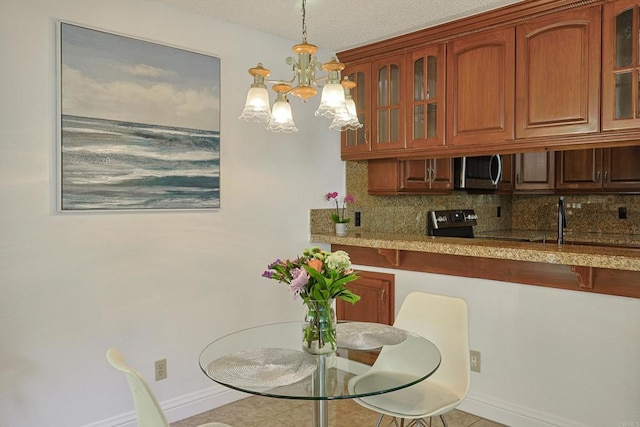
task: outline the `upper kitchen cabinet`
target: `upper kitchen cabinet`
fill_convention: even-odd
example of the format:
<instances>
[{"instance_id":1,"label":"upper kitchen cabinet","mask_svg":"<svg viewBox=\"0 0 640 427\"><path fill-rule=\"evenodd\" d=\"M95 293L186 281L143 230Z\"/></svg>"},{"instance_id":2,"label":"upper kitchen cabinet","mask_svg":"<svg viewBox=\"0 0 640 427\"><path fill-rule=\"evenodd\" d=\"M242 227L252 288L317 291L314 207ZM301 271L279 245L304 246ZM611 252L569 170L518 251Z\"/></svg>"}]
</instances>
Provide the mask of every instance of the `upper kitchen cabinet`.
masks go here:
<instances>
[{"instance_id":1,"label":"upper kitchen cabinet","mask_svg":"<svg viewBox=\"0 0 640 427\"><path fill-rule=\"evenodd\" d=\"M406 149L439 146L444 145L445 125L445 44L431 46L414 51L409 54L411 62L408 71L407 113L406 127L407 134Z\"/></svg>"},{"instance_id":2,"label":"upper kitchen cabinet","mask_svg":"<svg viewBox=\"0 0 640 427\"><path fill-rule=\"evenodd\" d=\"M393 159L382 159L368 160L368 193L372 195L426 194L450 194L454 188L453 175L453 158L440 158L436 159L407 160Z\"/></svg>"},{"instance_id":3,"label":"upper kitchen cabinet","mask_svg":"<svg viewBox=\"0 0 640 427\"><path fill-rule=\"evenodd\" d=\"M533 153L515 154L515 177L514 192L552 192L555 187L555 159L554 152L531 152Z\"/></svg>"},{"instance_id":4,"label":"upper kitchen cabinet","mask_svg":"<svg viewBox=\"0 0 640 427\"><path fill-rule=\"evenodd\" d=\"M516 138L586 133L599 131L600 81L600 61L601 19L600 6L583 9L570 10L533 20L516 27L516 99L515 114Z\"/></svg>"},{"instance_id":5,"label":"upper kitchen cabinet","mask_svg":"<svg viewBox=\"0 0 640 427\"><path fill-rule=\"evenodd\" d=\"M356 87L350 93L355 104L359 122L364 125L356 130L347 130L342 132L342 154L354 154L371 151L370 130L371 123L370 116L370 101L371 71L370 63L368 63L346 66L342 73L342 77L348 77L351 81L356 83Z\"/></svg>"},{"instance_id":6,"label":"upper kitchen cabinet","mask_svg":"<svg viewBox=\"0 0 640 427\"><path fill-rule=\"evenodd\" d=\"M603 19L603 71L602 82L603 86L602 125L603 130L610 130L634 128L640 128L639 96L638 87L640 63L638 41L640 36L639 23L639 14L640 0L619 0L604 4Z\"/></svg>"},{"instance_id":7,"label":"upper kitchen cabinet","mask_svg":"<svg viewBox=\"0 0 640 427\"><path fill-rule=\"evenodd\" d=\"M556 152L556 189L567 190L597 190L614 193L623 192L631 192L636 193L640 191L640 146L573 150Z\"/></svg>"},{"instance_id":8,"label":"upper kitchen cabinet","mask_svg":"<svg viewBox=\"0 0 640 427\"><path fill-rule=\"evenodd\" d=\"M500 29L480 32L453 40L447 45L447 146L492 145L499 151L499 142L513 141L514 137L515 40L514 28L509 27Z\"/></svg>"},{"instance_id":9,"label":"upper kitchen cabinet","mask_svg":"<svg viewBox=\"0 0 640 427\"><path fill-rule=\"evenodd\" d=\"M371 66L373 81L371 97L372 103L372 115L371 150L380 151L404 148L405 144L404 135L404 124L405 114L404 110L405 82L405 57L403 53L379 59L372 62Z\"/></svg>"}]
</instances>

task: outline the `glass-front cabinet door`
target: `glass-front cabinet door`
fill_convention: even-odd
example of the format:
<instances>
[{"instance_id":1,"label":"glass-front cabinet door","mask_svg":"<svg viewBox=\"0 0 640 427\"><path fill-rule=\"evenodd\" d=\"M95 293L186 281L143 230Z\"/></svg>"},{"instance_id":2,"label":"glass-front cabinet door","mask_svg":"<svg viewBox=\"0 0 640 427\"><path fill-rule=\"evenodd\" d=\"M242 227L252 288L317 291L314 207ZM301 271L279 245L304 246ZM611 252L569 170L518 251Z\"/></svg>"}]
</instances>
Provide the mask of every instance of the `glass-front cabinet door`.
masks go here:
<instances>
[{"instance_id":1,"label":"glass-front cabinet door","mask_svg":"<svg viewBox=\"0 0 640 427\"><path fill-rule=\"evenodd\" d=\"M367 63L347 66L342 72L342 77L348 77L351 81L356 83L356 87L351 90L351 96L354 101L359 121L363 126L356 130L348 130L342 131L342 154L346 154L367 152L371 150L370 135L370 129L371 125L370 116L370 96L371 74L371 66L368 61Z\"/></svg>"},{"instance_id":2,"label":"glass-front cabinet door","mask_svg":"<svg viewBox=\"0 0 640 427\"><path fill-rule=\"evenodd\" d=\"M445 86L445 44L432 46L411 53L410 79L408 79L408 87L407 98L408 102L407 131L407 148L414 148L444 145L444 137L445 115L444 108Z\"/></svg>"},{"instance_id":3,"label":"glass-front cabinet door","mask_svg":"<svg viewBox=\"0 0 640 427\"><path fill-rule=\"evenodd\" d=\"M640 68L639 47L639 20L640 0L619 0L604 4L603 31L603 85L602 126L603 130L610 130L640 127L639 94L638 86L640 81L639 72Z\"/></svg>"},{"instance_id":4,"label":"glass-front cabinet door","mask_svg":"<svg viewBox=\"0 0 640 427\"><path fill-rule=\"evenodd\" d=\"M404 148L404 108L403 104L404 78L403 74L404 56L402 54L383 58L372 63L372 74L375 83L373 87L372 96L373 107L372 112L372 150L377 151Z\"/></svg>"}]
</instances>

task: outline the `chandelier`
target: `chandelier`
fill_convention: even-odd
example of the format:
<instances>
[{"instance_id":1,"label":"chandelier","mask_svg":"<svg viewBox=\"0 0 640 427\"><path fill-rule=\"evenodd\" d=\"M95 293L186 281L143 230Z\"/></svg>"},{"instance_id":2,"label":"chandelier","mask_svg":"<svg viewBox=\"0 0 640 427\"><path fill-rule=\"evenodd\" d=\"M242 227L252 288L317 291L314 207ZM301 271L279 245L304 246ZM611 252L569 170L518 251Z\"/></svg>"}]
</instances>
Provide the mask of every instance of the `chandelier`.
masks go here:
<instances>
[{"instance_id":1,"label":"chandelier","mask_svg":"<svg viewBox=\"0 0 640 427\"><path fill-rule=\"evenodd\" d=\"M291 80L267 80L271 72L260 63L248 70L254 80L247 94L246 103L239 119L266 124L266 129L276 132L290 133L299 131L293 120L291 107L288 98L290 94L299 97L304 102L318 93L317 86L322 88L321 102L314 115L331 119L330 129L339 131L349 129L354 130L363 126L358 119L355 104L351 96L351 90L357 85L346 77L341 82L339 73L346 67L334 58L323 64L319 63L314 55L319 48L315 45L307 43L306 14L306 0L302 0L302 43L293 46L292 51L297 54L297 58L289 57L285 60L292 68L293 76ZM269 94L265 83L270 83L277 96L272 108L270 108ZM316 78L316 71L324 70L328 75Z\"/></svg>"}]
</instances>

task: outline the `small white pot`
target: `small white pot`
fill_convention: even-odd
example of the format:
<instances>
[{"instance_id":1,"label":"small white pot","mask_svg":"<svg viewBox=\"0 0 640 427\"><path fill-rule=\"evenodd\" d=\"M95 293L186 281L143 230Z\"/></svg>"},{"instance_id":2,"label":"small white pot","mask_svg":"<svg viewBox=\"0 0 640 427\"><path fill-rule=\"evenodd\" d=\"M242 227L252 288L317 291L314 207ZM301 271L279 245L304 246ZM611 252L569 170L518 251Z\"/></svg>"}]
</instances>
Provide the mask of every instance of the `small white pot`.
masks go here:
<instances>
[{"instance_id":1,"label":"small white pot","mask_svg":"<svg viewBox=\"0 0 640 427\"><path fill-rule=\"evenodd\" d=\"M345 223L335 223L335 234L338 236L346 236L347 232L347 224Z\"/></svg>"}]
</instances>

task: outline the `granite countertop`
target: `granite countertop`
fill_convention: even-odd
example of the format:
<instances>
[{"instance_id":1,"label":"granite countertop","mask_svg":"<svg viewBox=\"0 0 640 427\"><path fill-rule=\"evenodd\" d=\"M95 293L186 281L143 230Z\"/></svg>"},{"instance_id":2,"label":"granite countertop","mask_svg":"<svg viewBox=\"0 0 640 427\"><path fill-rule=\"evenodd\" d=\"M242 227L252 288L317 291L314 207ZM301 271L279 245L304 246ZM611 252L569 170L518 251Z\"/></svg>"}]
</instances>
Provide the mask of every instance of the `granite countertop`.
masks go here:
<instances>
[{"instance_id":1,"label":"granite countertop","mask_svg":"<svg viewBox=\"0 0 640 427\"><path fill-rule=\"evenodd\" d=\"M602 245L616 247L640 248L640 235L628 234L600 233L590 233L566 231L564 235L565 244L594 245ZM540 231L534 230L515 230L500 230L479 232L475 233L476 237L482 239L509 240L514 241L547 242L554 243L557 239L557 232L554 230L544 230Z\"/></svg>"},{"instance_id":2,"label":"granite countertop","mask_svg":"<svg viewBox=\"0 0 640 427\"><path fill-rule=\"evenodd\" d=\"M606 246L603 242L595 242L591 245L584 243L559 245L554 241L543 243L542 240L518 241L497 238L493 239L487 238L473 239L438 237L419 235L376 233L363 233L351 232L342 237L331 234L312 233L310 241L316 243L336 244L383 249L391 249L499 259L604 268L623 270L640 271L640 248Z\"/></svg>"}]
</instances>

